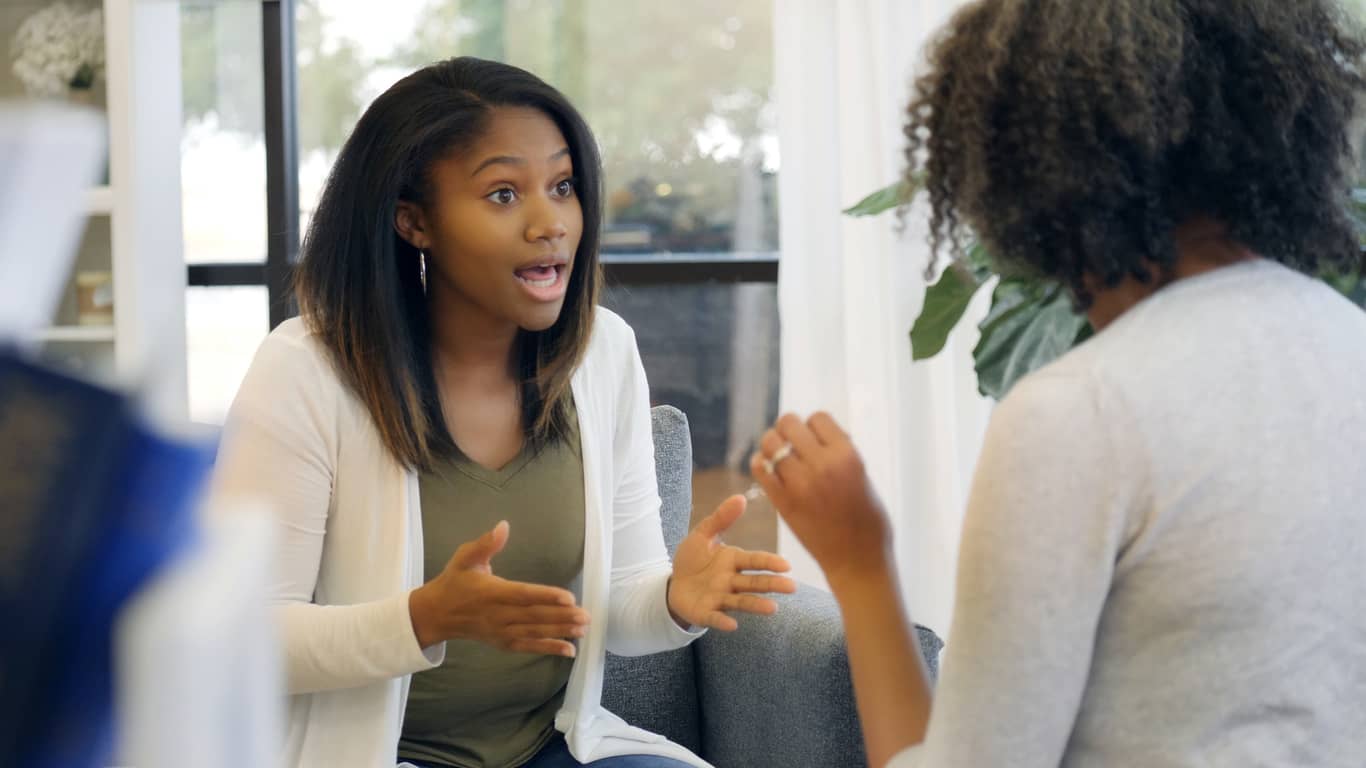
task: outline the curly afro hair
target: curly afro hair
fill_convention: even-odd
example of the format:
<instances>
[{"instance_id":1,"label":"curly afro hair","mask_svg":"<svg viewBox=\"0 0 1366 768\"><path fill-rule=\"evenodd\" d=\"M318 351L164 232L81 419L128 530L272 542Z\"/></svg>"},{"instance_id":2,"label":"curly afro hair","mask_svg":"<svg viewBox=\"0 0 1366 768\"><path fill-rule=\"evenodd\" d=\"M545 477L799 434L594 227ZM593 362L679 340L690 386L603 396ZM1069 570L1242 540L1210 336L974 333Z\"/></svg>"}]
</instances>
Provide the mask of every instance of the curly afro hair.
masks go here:
<instances>
[{"instance_id":1,"label":"curly afro hair","mask_svg":"<svg viewBox=\"0 0 1366 768\"><path fill-rule=\"evenodd\" d=\"M1175 261L1173 229L1188 219L1202 215L1224 223L1233 239L1260 254L1307 272L1355 273L1363 257L1344 205L1350 190L1353 122L1363 82L1364 37L1335 0L980 0L960 11L930 47L930 73L918 80L906 119L908 179L923 180L932 207L931 238L934 251L959 255L972 234L981 239L1001 269L1054 279L1067 286L1083 309L1092 302L1087 283L1114 286L1131 276L1146 283L1167 274Z\"/></svg>"}]
</instances>

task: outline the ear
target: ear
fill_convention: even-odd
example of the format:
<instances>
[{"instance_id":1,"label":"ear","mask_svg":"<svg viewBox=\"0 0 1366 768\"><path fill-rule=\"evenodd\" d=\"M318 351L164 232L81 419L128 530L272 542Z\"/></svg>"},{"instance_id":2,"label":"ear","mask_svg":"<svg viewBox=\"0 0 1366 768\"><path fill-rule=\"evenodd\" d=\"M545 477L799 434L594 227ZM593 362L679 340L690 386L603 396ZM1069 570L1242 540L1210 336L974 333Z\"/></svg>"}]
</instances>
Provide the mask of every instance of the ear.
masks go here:
<instances>
[{"instance_id":1,"label":"ear","mask_svg":"<svg viewBox=\"0 0 1366 768\"><path fill-rule=\"evenodd\" d=\"M411 201L399 200L395 210L394 227L399 236L419 250L425 250L431 247L425 214L419 205Z\"/></svg>"}]
</instances>

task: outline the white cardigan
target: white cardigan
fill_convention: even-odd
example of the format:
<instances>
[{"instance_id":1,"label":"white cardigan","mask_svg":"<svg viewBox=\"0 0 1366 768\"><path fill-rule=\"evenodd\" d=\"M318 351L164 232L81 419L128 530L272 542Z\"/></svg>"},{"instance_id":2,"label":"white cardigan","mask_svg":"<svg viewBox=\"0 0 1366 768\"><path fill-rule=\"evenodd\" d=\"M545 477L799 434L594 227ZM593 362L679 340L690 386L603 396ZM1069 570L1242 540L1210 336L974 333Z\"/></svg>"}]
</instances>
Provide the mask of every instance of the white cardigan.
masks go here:
<instances>
[{"instance_id":1,"label":"white cardigan","mask_svg":"<svg viewBox=\"0 0 1366 768\"><path fill-rule=\"evenodd\" d=\"M289 693L284 764L290 766L394 766L410 675L442 663L445 643L422 650L415 639L408 610L408 592L423 583L423 544L418 479L388 453L365 407L340 379L324 349L298 318L283 323L261 344L229 414L214 478L215 495L267 501L278 520L278 555L272 590L283 646ZM683 647L700 634L681 630L668 614L665 592L671 566L661 533L647 384L632 330L616 315L599 307L587 354L572 380L582 444L586 514L582 604L593 620L580 644L563 705L554 722L580 762L628 754L656 754L705 768L709 764L665 738L628 725L600 706L605 650L622 655L641 655Z\"/></svg>"}]
</instances>

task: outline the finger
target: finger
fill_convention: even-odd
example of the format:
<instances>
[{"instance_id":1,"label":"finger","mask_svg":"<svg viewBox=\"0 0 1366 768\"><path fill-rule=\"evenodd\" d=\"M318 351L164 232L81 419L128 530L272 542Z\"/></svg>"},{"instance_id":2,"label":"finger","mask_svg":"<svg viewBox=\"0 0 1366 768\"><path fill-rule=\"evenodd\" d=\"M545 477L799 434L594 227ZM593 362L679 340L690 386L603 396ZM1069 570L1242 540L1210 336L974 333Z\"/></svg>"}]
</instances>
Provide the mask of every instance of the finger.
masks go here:
<instances>
[{"instance_id":1,"label":"finger","mask_svg":"<svg viewBox=\"0 0 1366 768\"><path fill-rule=\"evenodd\" d=\"M735 557L735 567L737 571L768 571L778 573L784 573L791 570L791 565L786 559L779 555L772 553L759 551L737 550Z\"/></svg>"},{"instance_id":2,"label":"finger","mask_svg":"<svg viewBox=\"0 0 1366 768\"><path fill-rule=\"evenodd\" d=\"M808 421L808 426L814 435L825 445L832 445L849 441L849 436L834 418L828 412L816 412Z\"/></svg>"},{"instance_id":3,"label":"finger","mask_svg":"<svg viewBox=\"0 0 1366 768\"><path fill-rule=\"evenodd\" d=\"M730 528L743 514L747 505L747 499L742 495L736 495L726 499L717 507L715 511L699 522L693 531L700 533L710 539L720 535Z\"/></svg>"},{"instance_id":4,"label":"finger","mask_svg":"<svg viewBox=\"0 0 1366 768\"><path fill-rule=\"evenodd\" d=\"M760 444L764 465L763 469L767 473L769 460L776 456L780 456L785 447L791 445L787 450L787 456L773 463L772 474L782 481L787 483L804 466L802 453L796 447L774 429L769 429L761 439Z\"/></svg>"},{"instance_id":5,"label":"finger","mask_svg":"<svg viewBox=\"0 0 1366 768\"><path fill-rule=\"evenodd\" d=\"M722 631L730 632L738 629L738 622L733 618L720 611L712 611L707 614L703 622L704 626Z\"/></svg>"},{"instance_id":6,"label":"finger","mask_svg":"<svg viewBox=\"0 0 1366 768\"><path fill-rule=\"evenodd\" d=\"M754 574L738 574L732 581L732 591L739 593L777 593L790 594L796 592L796 583L792 579L782 576Z\"/></svg>"},{"instance_id":7,"label":"finger","mask_svg":"<svg viewBox=\"0 0 1366 768\"><path fill-rule=\"evenodd\" d=\"M507 605L520 606L560 606L573 607L576 601L573 593L565 589L536 584L499 579L495 584L493 598L497 602Z\"/></svg>"},{"instance_id":8,"label":"finger","mask_svg":"<svg viewBox=\"0 0 1366 768\"><path fill-rule=\"evenodd\" d=\"M774 428L769 428L762 437L759 444L761 452L765 458L771 457L778 453L786 442L785 438Z\"/></svg>"},{"instance_id":9,"label":"finger","mask_svg":"<svg viewBox=\"0 0 1366 768\"><path fill-rule=\"evenodd\" d=\"M587 634L587 627L582 624L509 624L503 630L504 636L513 639L553 639L582 638Z\"/></svg>"},{"instance_id":10,"label":"finger","mask_svg":"<svg viewBox=\"0 0 1366 768\"><path fill-rule=\"evenodd\" d=\"M451 558L450 565L462 570L480 567L489 567L492 558L505 548L511 530L507 521L500 521L495 527L478 538L461 545Z\"/></svg>"},{"instance_id":11,"label":"finger","mask_svg":"<svg viewBox=\"0 0 1366 768\"><path fill-rule=\"evenodd\" d=\"M787 504L787 492L778 475L769 471L762 453L755 452L751 457L750 464L751 477L758 483L777 510L781 511Z\"/></svg>"},{"instance_id":12,"label":"finger","mask_svg":"<svg viewBox=\"0 0 1366 768\"><path fill-rule=\"evenodd\" d=\"M776 602L770 599L750 594L739 594L722 597L721 604L722 609L726 611L736 611L753 614L764 615L772 615L778 611L778 606Z\"/></svg>"},{"instance_id":13,"label":"finger","mask_svg":"<svg viewBox=\"0 0 1366 768\"><path fill-rule=\"evenodd\" d=\"M571 658L576 657L576 647L571 643L564 640L542 639L537 640L531 639L516 639L502 645L503 649L516 653L559 656Z\"/></svg>"},{"instance_id":14,"label":"finger","mask_svg":"<svg viewBox=\"0 0 1366 768\"><path fill-rule=\"evenodd\" d=\"M793 414L789 413L782 416L775 425L775 430L784 441L793 444L795 453L807 457L815 457L821 449L822 443L801 419Z\"/></svg>"},{"instance_id":15,"label":"finger","mask_svg":"<svg viewBox=\"0 0 1366 768\"><path fill-rule=\"evenodd\" d=\"M535 624L556 624L588 626L591 622L589 614L584 609L556 606L534 606L530 607L503 605L492 609L490 618L500 625Z\"/></svg>"}]
</instances>

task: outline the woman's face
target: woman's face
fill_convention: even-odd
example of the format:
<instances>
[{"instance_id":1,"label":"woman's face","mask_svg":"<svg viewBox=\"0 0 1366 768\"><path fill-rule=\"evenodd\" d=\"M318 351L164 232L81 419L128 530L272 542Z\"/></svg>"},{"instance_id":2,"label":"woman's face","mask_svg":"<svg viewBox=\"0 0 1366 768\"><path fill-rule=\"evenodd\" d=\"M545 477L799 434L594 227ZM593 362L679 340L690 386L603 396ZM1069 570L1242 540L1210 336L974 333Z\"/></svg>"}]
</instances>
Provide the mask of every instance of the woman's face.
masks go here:
<instances>
[{"instance_id":1,"label":"woman's face","mask_svg":"<svg viewBox=\"0 0 1366 768\"><path fill-rule=\"evenodd\" d=\"M469 147L437 161L431 171L431 203L422 210L408 209L420 222L420 228L405 232L405 203L400 205L397 225L403 237L427 252L428 299L435 310L441 303L450 303L450 309L479 314L496 324L509 323L531 332L549 329L561 312L583 227L583 215L575 187L574 169L568 145L559 128L542 112L529 108L503 107L494 109L484 135Z\"/></svg>"}]
</instances>

